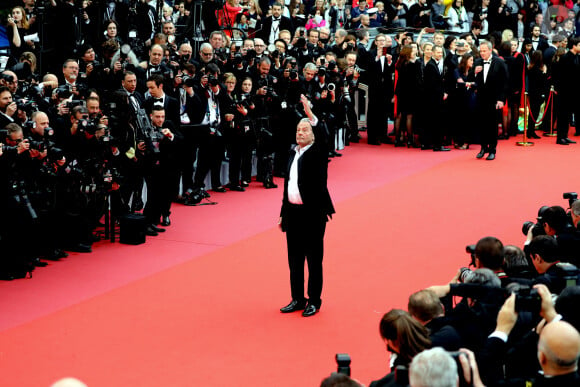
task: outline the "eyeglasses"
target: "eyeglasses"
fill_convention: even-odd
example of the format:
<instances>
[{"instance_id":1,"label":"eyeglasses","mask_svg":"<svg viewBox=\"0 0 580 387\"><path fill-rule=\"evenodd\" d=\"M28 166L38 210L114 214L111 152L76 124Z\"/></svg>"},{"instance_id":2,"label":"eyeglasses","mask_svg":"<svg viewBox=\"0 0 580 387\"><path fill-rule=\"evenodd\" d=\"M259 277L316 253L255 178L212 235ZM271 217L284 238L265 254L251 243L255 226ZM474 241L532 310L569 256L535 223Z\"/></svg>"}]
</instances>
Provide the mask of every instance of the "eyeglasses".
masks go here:
<instances>
[{"instance_id":1,"label":"eyeglasses","mask_svg":"<svg viewBox=\"0 0 580 387\"><path fill-rule=\"evenodd\" d=\"M265 45L261 44L255 44L255 47L265 47Z\"/></svg>"},{"instance_id":2,"label":"eyeglasses","mask_svg":"<svg viewBox=\"0 0 580 387\"><path fill-rule=\"evenodd\" d=\"M213 54L213 52L207 53L202 52L201 54L204 56L212 56Z\"/></svg>"}]
</instances>

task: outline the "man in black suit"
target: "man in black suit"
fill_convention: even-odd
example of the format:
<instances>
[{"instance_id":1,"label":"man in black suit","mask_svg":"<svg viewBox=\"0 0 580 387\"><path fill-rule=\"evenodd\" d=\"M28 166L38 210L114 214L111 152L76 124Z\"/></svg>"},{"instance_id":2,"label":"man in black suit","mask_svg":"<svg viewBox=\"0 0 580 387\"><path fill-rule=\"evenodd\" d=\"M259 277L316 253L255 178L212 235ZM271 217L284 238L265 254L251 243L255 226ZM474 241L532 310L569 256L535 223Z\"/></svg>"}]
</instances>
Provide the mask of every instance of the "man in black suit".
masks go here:
<instances>
[{"instance_id":1,"label":"man in black suit","mask_svg":"<svg viewBox=\"0 0 580 387\"><path fill-rule=\"evenodd\" d=\"M174 126L172 122L164 120L166 116L163 106L154 105L150 114L151 122L150 132L147 137L147 141L140 141L137 146L146 164L147 201L143 212L148 224L146 234L154 236L165 230L156 226L161 223L168 224L171 202L173 198L175 181L177 174L177 167L176 163L178 156L179 143L181 136Z\"/></svg>"},{"instance_id":2,"label":"man in black suit","mask_svg":"<svg viewBox=\"0 0 580 387\"><path fill-rule=\"evenodd\" d=\"M570 50L561 57L558 69L560 73L556 78L557 81L555 85L556 91L558 95L559 106L557 120L557 143L561 145L566 145L576 142L568 138L569 126L571 114L575 112L576 120L576 125L579 125L580 116L576 115L579 111L577 98L578 86L580 83L580 77L578 74L580 68L578 56L580 52L580 38L574 37L570 39Z\"/></svg>"},{"instance_id":3,"label":"man in black suit","mask_svg":"<svg viewBox=\"0 0 580 387\"><path fill-rule=\"evenodd\" d=\"M15 122L16 114L17 110L17 106L16 102L13 102L12 94L9 89L5 86L0 86L0 129L4 129L6 125Z\"/></svg>"},{"instance_id":4,"label":"man in black suit","mask_svg":"<svg viewBox=\"0 0 580 387\"><path fill-rule=\"evenodd\" d=\"M394 69L392 57L388 52L387 41L385 35L381 34L376 36L375 41L377 48L369 52L372 59L369 64L369 80L368 84L369 88L368 124L367 129L368 143L374 145L379 145L381 141L388 142L387 131L387 122L393 94L393 84L392 77Z\"/></svg>"},{"instance_id":5,"label":"man in black suit","mask_svg":"<svg viewBox=\"0 0 580 387\"><path fill-rule=\"evenodd\" d=\"M294 30L291 19L282 15L282 5L277 2L272 5L272 15L267 17L263 22L261 30L257 33L257 37L261 38L268 44L274 44L275 40L279 38L279 32L283 30L288 30L293 34Z\"/></svg>"},{"instance_id":6,"label":"man in black suit","mask_svg":"<svg viewBox=\"0 0 580 387\"><path fill-rule=\"evenodd\" d=\"M165 109L167 119L171 121L174 125L178 126L180 122L180 106L178 100L167 95L164 91L165 78L160 74L153 74L148 78L146 83L150 96L143 102L143 107L149 115L150 114L154 105L160 105Z\"/></svg>"},{"instance_id":7,"label":"man in black suit","mask_svg":"<svg viewBox=\"0 0 580 387\"><path fill-rule=\"evenodd\" d=\"M449 151L450 149L443 146L443 122L441 121L444 102L447 98L447 93L445 92L444 81L443 47L434 45L432 57L429 62L425 65L424 74L424 86L426 113L427 117L431 118L431 126L430 133L426 133L430 140L425 143L433 143L433 151Z\"/></svg>"},{"instance_id":8,"label":"man in black suit","mask_svg":"<svg viewBox=\"0 0 580 387\"><path fill-rule=\"evenodd\" d=\"M166 82L164 76L160 74L153 74L148 79L146 84L150 95L143 104L143 107L148 115L151 115L155 107L159 107L163 109L165 118L171 122L173 127L176 131L180 131L180 107L179 102L174 98L164 93L164 83ZM168 181L169 185L167 189L171 191L171 199L176 198L178 194L179 184L176 174L174 178ZM169 213L167 208L167 212L163 212L161 224L165 226L170 225Z\"/></svg>"},{"instance_id":9,"label":"man in black suit","mask_svg":"<svg viewBox=\"0 0 580 387\"><path fill-rule=\"evenodd\" d=\"M476 156L479 160L487 153L489 153L487 160L495 160L498 137L497 116L497 111L503 108L506 99L508 79L507 68L504 61L497 57L492 57L492 44L488 41L482 41L480 45L480 52L481 58L476 60L474 64L476 77L476 82L478 86L477 101L477 105L479 112L478 118L480 125L481 150Z\"/></svg>"},{"instance_id":10,"label":"man in black suit","mask_svg":"<svg viewBox=\"0 0 580 387\"><path fill-rule=\"evenodd\" d=\"M541 36L541 28L539 25L535 25L532 27L531 34L532 46L534 51L539 50L543 52L549 47L549 45L547 41L544 37Z\"/></svg>"},{"instance_id":11,"label":"man in black suit","mask_svg":"<svg viewBox=\"0 0 580 387\"><path fill-rule=\"evenodd\" d=\"M314 135L312 127L316 125L318 120L311 112L308 99L302 94L301 101L309 118L302 119L298 124L296 135L297 147L290 152L284 188L284 194L279 223L281 230L286 232L291 285L292 302L279 310L285 313L303 310L302 316L308 317L317 313L321 307L323 246L326 223L335 211L327 187L327 173L328 167L327 150L314 143ZM308 265L309 278L308 283L308 301L304 296L304 263L305 259Z\"/></svg>"}]
</instances>

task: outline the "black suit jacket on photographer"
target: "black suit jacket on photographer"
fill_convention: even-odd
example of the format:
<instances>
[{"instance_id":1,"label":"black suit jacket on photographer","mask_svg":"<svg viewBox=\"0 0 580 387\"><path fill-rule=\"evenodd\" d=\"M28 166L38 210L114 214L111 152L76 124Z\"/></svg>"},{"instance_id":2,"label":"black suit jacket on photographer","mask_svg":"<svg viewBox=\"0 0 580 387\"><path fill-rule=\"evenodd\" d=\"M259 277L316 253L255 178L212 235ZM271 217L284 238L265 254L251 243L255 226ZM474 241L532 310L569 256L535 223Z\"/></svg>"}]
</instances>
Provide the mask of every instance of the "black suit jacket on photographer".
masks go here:
<instances>
[{"instance_id":1,"label":"black suit jacket on photographer","mask_svg":"<svg viewBox=\"0 0 580 387\"><path fill-rule=\"evenodd\" d=\"M145 164L152 166L158 159L160 168L167 171L175 171L179 161L179 149L180 143L183 139L181 132L176 127L173 122L166 120L161 126L161 128L167 128L174 134L173 140L165 136L161 140L159 143L159 153L155 155L147 151L146 161ZM152 130L160 130L159 128L155 128Z\"/></svg>"}]
</instances>

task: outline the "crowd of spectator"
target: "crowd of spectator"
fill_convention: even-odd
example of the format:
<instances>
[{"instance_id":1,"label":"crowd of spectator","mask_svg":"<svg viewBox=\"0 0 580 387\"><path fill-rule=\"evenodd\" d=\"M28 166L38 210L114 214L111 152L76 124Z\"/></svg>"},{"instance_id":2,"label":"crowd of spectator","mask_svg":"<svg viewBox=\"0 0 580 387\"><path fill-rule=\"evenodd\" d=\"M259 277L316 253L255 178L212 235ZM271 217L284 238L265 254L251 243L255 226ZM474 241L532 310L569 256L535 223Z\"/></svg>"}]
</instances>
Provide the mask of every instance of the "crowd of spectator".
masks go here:
<instances>
[{"instance_id":1,"label":"crowd of spectator","mask_svg":"<svg viewBox=\"0 0 580 387\"><path fill-rule=\"evenodd\" d=\"M527 230L523 248L513 245L505 246L495 237L483 237L476 245L467 247L471 254L469 265L459 269L449 284L429 286L410 295L407 310L392 309L383 316L379 325L380 336L390 354L390 372L385 376L370 383L370 387L397 386L425 387L488 386L579 386L578 361L580 357L580 313L577 307L580 297L580 272L577 267L579 259L580 235L578 224L580 217L580 201L574 201L568 214L561 206L546 207L535 226ZM323 381L322 386L361 386L358 382L345 376L334 375Z\"/></svg>"},{"instance_id":2,"label":"crowd of spectator","mask_svg":"<svg viewBox=\"0 0 580 387\"><path fill-rule=\"evenodd\" d=\"M9 10L6 28L10 50L0 63L4 67L0 80L0 198L9 202L9 214L0 223L0 241L4 252L0 272L5 280L20 277L37 267L66 256L68 251L89 252L108 211L116 218L143 210L147 235L156 236L171 224L170 211L173 202L193 205L215 193L244 190L254 179L268 190L277 188L274 178L283 176L297 121L308 114L317 116L316 141L327 149L329 158L342 156L337 149L361 141L357 113L366 112L367 144L387 143L437 151L468 148L470 144L482 143L479 159L489 152L488 161L495 158L497 139L519 134L518 119L523 92L528 90L530 107L528 137L536 137L534 124L541 110L547 111L539 130L558 132L557 143L565 145L575 142L568 138L569 126L579 104L573 103L580 73L577 55L580 43L575 35L576 5L505 0L470 4L397 0L385 3L360 0L353 3L291 0L289 4L251 0L162 2L139 0L95 1L50 0L27 0ZM361 84L366 85L367 109L355 108L356 94L362 102ZM390 33L372 26L412 28ZM221 175L222 161L228 160L228 176ZM40 243L26 243L32 233ZM395 122L389 133L389 120Z\"/></svg>"}]
</instances>

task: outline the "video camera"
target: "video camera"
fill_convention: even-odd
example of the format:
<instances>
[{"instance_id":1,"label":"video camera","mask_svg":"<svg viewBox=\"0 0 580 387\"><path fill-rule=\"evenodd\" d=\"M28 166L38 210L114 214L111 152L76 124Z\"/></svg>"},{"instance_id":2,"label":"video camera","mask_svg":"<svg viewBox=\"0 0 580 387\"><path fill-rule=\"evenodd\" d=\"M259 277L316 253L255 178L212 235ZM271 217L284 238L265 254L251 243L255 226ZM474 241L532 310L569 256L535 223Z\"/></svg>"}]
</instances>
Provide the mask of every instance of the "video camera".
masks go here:
<instances>
[{"instance_id":1,"label":"video camera","mask_svg":"<svg viewBox=\"0 0 580 387\"><path fill-rule=\"evenodd\" d=\"M344 353L338 353L335 355L335 359L337 364L337 373L343 374L349 376L350 378L351 372L351 367L350 369L351 360L350 356L348 354Z\"/></svg>"}]
</instances>

